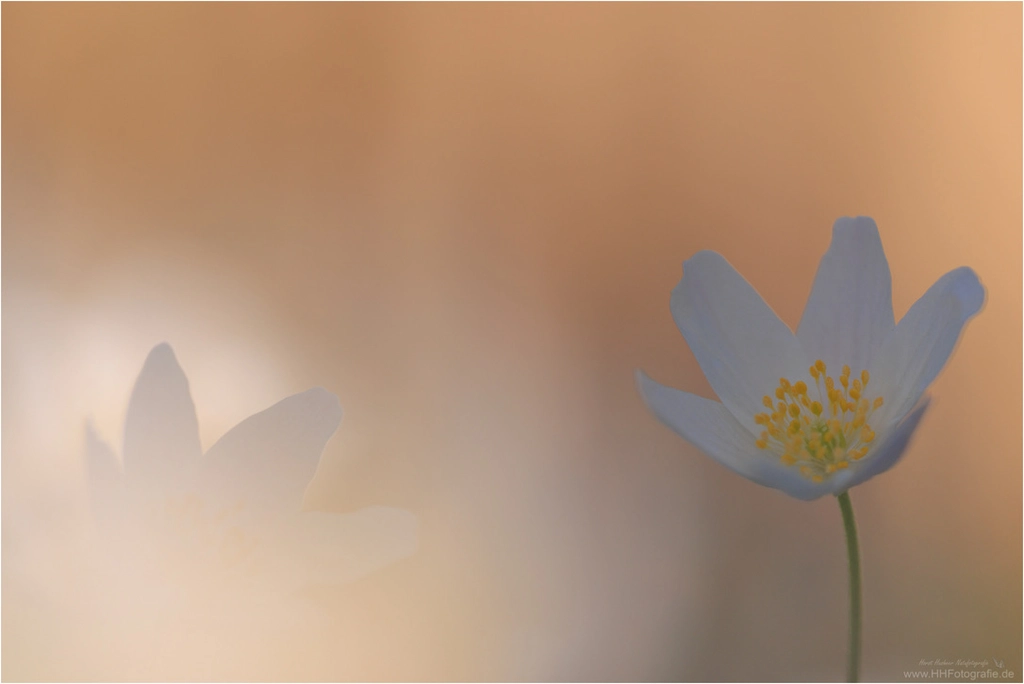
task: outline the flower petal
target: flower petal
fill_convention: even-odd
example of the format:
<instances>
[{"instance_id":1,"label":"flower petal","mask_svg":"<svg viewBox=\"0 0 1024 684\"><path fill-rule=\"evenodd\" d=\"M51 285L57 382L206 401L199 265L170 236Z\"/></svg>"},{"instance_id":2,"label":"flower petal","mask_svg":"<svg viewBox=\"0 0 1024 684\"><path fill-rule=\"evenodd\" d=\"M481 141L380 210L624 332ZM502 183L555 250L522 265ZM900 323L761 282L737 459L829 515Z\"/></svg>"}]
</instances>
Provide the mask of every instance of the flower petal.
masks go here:
<instances>
[{"instance_id":1,"label":"flower petal","mask_svg":"<svg viewBox=\"0 0 1024 684\"><path fill-rule=\"evenodd\" d=\"M775 455L757 448L754 436L743 427L723 404L659 384L638 370L636 376L639 390L646 403L655 416L682 437L721 464L755 483L778 489L800 500L812 500L830 492L824 483L817 484L802 476L795 469L782 465Z\"/></svg>"},{"instance_id":2,"label":"flower petal","mask_svg":"<svg viewBox=\"0 0 1024 684\"><path fill-rule=\"evenodd\" d=\"M247 512L258 516L298 511L307 485L314 475L324 447L339 425L342 411L336 396L322 388L314 388L305 392L291 396L241 422L213 445L202 461L200 484L206 494L222 506L230 507L243 501Z\"/></svg>"},{"instance_id":3,"label":"flower petal","mask_svg":"<svg viewBox=\"0 0 1024 684\"><path fill-rule=\"evenodd\" d=\"M762 398L774 391L782 377L795 381L807 377L809 363L797 339L748 282L718 253L703 250L684 263L683 278L672 292L671 309L675 320L702 370L721 401L749 431L757 430L752 417L763 410Z\"/></svg>"},{"instance_id":4,"label":"flower petal","mask_svg":"<svg viewBox=\"0 0 1024 684\"><path fill-rule=\"evenodd\" d=\"M832 486L833 493L838 494L890 469L896 464L905 452L910 440L929 404L927 397L923 402L900 423L870 457L859 467L846 469L834 475L829 481Z\"/></svg>"},{"instance_id":5,"label":"flower petal","mask_svg":"<svg viewBox=\"0 0 1024 684\"><path fill-rule=\"evenodd\" d=\"M374 506L345 514L314 511L302 512L288 517L263 547L263 552L258 561L261 569L268 573L268 579L279 588L295 590L310 584L339 584L353 581L412 554L417 549L418 519L411 512L397 508Z\"/></svg>"},{"instance_id":6,"label":"flower petal","mask_svg":"<svg viewBox=\"0 0 1024 684\"><path fill-rule=\"evenodd\" d=\"M966 322L979 311L984 301L985 291L973 270L963 266L944 275L915 303L884 342L870 371L873 378L878 378L885 403L875 418L881 426L898 421L915 406L929 385L942 369L952 352Z\"/></svg>"},{"instance_id":7,"label":"flower petal","mask_svg":"<svg viewBox=\"0 0 1024 684\"><path fill-rule=\"evenodd\" d=\"M86 424L85 445L85 462L87 483L91 507L95 521L101 529L110 530L119 523L123 515L124 497L122 468L110 446L98 437L91 421Z\"/></svg>"},{"instance_id":8,"label":"flower petal","mask_svg":"<svg viewBox=\"0 0 1024 684\"><path fill-rule=\"evenodd\" d=\"M822 359L827 366L838 369L844 364L850 365L855 374L870 367L870 361L895 325L892 304L891 274L875 222L869 217L843 218L834 223L831 245L819 264L813 287L796 334L810 360Z\"/></svg>"},{"instance_id":9,"label":"flower petal","mask_svg":"<svg viewBox=\"0 0 1024 684\"><path fill-rule=\"evenodd\" d=\"M178 363L170 346L164 343L155 347L148 355L132 392L126 418L123 453L125 478L129 488L145 496L166 494L181 486L191 474L201 455L198 425L187 378Z\"/></svg>"}]
</instances>

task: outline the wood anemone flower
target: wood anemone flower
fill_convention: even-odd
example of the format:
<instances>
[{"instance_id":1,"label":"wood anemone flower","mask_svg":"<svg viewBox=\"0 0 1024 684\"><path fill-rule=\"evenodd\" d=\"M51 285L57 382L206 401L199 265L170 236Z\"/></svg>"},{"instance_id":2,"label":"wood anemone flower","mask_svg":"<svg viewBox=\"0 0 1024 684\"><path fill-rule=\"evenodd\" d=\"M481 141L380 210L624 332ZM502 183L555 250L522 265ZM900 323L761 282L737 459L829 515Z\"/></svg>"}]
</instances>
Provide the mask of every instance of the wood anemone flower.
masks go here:
<instances>
[{"instance_id":1,"label":"wood anemone flower","mask_svg":"<svg viewBox=\"0 0 1024 684\"><path fill-rule=\"evenodd\" d=\"M867 217L841 218L835 222L831 245L820 262L812 291L795 335L749 284L720 254L703 250L684 263L682 279L672 292L670 307L676 322L720 402L660 385L638 370L638 387L650 410L669 427L717 461L746 478L806 501L841 493L891 468L902 456L929 403L925 391L949 359L965 323L981 309L986 294L974 271L964 266L941 276L896 325L892 305L890 272L875 222Z\"/></svg>"}]
</instances>

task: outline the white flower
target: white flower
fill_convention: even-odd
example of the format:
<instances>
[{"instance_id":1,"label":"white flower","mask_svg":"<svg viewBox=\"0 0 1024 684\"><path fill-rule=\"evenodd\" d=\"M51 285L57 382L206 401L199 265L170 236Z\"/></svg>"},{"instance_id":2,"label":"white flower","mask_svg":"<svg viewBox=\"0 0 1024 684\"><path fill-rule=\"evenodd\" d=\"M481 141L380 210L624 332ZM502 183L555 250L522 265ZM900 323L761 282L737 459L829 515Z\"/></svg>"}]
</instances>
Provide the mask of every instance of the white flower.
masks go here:
<instances>
[{"instance_id":1,"label":"white flower","mask_svg":"<svg viewBox=\"0 0 1024 684\"><path fill-rule=\"evenodd\" d=\"M663 386L638 371L638 386L648 406L660 420L717 461L746 478L804 500L841 493L892 467L903 453L929 402L924 392L950 357L964 324L982 307L985 292L973 270L963 266L944 275L913 305L897 326L892 307L890 272L875 222L867 217L837 219L830 247L820 262L812 291L795 336L745 279L717 252L701 251L684 263L684 275L670 296L673 317L721 403Z\"/></svg>"},{"instance_id":2,"label":"white flower","mask_svg":"<svg viewBox=\"0 0 1024 684\"><path fill-rule=\"evenodd\" d=\"M180 588L197 588L202 601L242 591L250 601L253 596L286 595L310 583L334 584L351 581L414 552L416 546L417 520L409 511L375 506L346 514L302 511L302 500L326 444L340 423L341 409L336 396L319 387L289 397L239 423L202 455L195 411L186 378L168 344L161 344L149 353L132 393L125 422L123 466L110 448L88 429L86 455L89 488L108 566L117 566L123 575L161 577L171 596L180 596ZM154 594L152 581L142 593Z\"/></svg>"}]
</instances>

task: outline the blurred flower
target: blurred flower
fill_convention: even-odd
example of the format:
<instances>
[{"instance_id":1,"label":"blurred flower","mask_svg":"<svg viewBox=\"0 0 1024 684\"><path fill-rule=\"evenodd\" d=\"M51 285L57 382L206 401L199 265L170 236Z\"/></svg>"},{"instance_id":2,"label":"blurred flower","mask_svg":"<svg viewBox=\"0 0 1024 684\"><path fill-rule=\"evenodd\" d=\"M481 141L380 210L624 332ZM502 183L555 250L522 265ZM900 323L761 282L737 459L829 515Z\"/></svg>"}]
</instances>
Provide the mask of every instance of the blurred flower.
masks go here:
<instances>
[{"instance_id":1,"label":"blurred flower","mask_svg":"<svg viewBox=\"0 0 1024 684\"><path fill-rule=\"evenodd\" d=\"M101 535L103 563L134 583L141 577L162 581L144 583L148 600L166 590L171 601L179 601L184 588L204 603L241 593L247 602L273 595L288 596L305 585L349 582L414 552L418 522L409 511L376 506L345 514L301 510L303 495L316 470L324 447L340 423L341 409L336 396L319 387L289 397L239 423L202 455L195 411L186 378L169 345L163 343L151 351L136 382L126 415L122 467L112 449L87 428L86 464L93 511Z\"/></svg>"},{"instance_id":2,"label":"blurred flower","mask_svg":"<svg viewBox=\"0 0 1024 684\"><path fill-rule=\"evenodd\" d=\"M897 326L893 316L890 273L875 222L867 217L837 219L830 248L823 257L796 335L782 322L747 281L720 254L700 251L684 264L684 275L670 297L673 317L721 403L663 386L638 371L639 389L652 412L678 434L727 467L749 479L804 500L841 493L893 467L903 453L929 402L924 392L946 363L967 320L981 309L985 292L973 270L963 266L944 275L914 304Z\"/></svg>"}]
</instances>

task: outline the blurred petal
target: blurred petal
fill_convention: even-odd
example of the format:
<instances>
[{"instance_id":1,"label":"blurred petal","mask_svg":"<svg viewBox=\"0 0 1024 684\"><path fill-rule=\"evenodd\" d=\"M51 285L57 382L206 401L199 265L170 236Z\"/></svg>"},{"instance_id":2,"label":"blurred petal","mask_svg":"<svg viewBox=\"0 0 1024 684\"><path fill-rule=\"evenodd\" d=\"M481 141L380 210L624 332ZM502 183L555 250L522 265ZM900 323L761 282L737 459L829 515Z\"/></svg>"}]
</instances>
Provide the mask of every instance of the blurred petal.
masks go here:
<instances>
[{"instance_id":1,"label":"blurred petal","mask_svg":"<svg viewBox=\"0 0 1024 684\"><path fill-rule=\"evenodd\" d=\"M122 468L110 446L99 438L95 431L91 421L86 424L85 437L85 461L87 482L91 506L95 520L102 529L111 529L123 516L124 497Z\"/></svg>"},{"instance_id":2,"label":"blurred petal","mask_svg":"<svg viewBox=\"0 0 1024 684\"><path fill-rule=\"evenodd\" d=\"M187 379L179 365L170 346L165 343L157 346L149 354L133 389L126 418L123 454L125 476L129 488L146 494L164 494L177 488L190 476L201 454L198 425Z\"/></svg>"},{"instance_id":3,"label":"blurred petal","mask_svg":"<svg viewBox=\"0 0 1024 684\"><path fill-rule=\"evenodd\" d=\"M979 311L984 301L985 291L973 270L963 266L942 276L910 309L883 344L871 369L871 376L881 381L878 390L883 394L885 403L875 418L881 426L899 420L912 409L948 360L967 321Z\"/></svg>"},{"instance_id":4,"label":"blurred petal","mask_svg":"<svg viewBox=\"0 0 1024 684\"><path fill-rule=\"evenodd\" d=\"M706 377L721 401L749 431L757 430L752 417L763 410L762 397L774 391L782 377L795 381L804 378L810 365L796 338L749 283L718 253L703 250L686 262L682 279L671 295L671 309L675 320Z\"/></svg>"},{"instance_id":5,"label":"blurred petal","mask_svg":"<svg viewBox=\"0 0 1024 684\"><path fill-rule=\"evenodd\" d=\"M279 528L277 535L264 546L264 554L260 559L260 567L268 573L266 578L282 589L297 589L310 584L338 584L353 581L414 553L417 546L418 520L411 512L397 508L374 506L346 514L308 511L289 517L286 525Z\"/></svg>"},{"instance_id":6,"label":"blurred petal","mask_svg":"<svg viewBox=\"0 0 1024 684\"><path fill-rule=\"evenodd\" d=\"M824 483L817 484L802 476L794 469L783 465L776 455L757 448L754 435L747 431L722 404L661 385L638 370L637 379L640 392L651 411L664 423L689 442L729 469L759 484L778 489L798 499L811 500L829 492Z\"/></svg>"},{"instance_id":7,"label":"blurred petal","mask_svg":"<svg viewBox=\"0 0 1024 684\"><path fill-rule=\"evenodd\" d=\"M831 245L820 262L812 290L796 335L810 360L822 359L827 366L837 369L848 363L856 374L867 368L886 337L895 326L892 304L891 275L875 222L869 217L839 218L834 225Z\"/></svg>"},{"instance_id":8,"label":"blurred petal","mask_svg":"<svg viewBox=\"0 0 1024 684\"><path fill-rule=\"evenodd\" d=\"M324 447L339 425L342 412L337 397L323 388L316 388L288 397L269 408L246 419L226 434L211 448L202 461L200 486L223 506L232 506L241 500L248 512L258 516L298 511L307 485L314 475Z\"/></svg>"},{"instance_id":9,"label":"blurred petal","mask_svg":"<svg viewBox=\"0 0 1024 684\"><path fill-rule=\"evenodd\" d=\"M912 436L929 405L927 398L898 425L884 442L866 460L860 467L840 471L829 480L833 493L838 494L890 469L896 464L905 452Z\"/></svg>"}]
</instances>

